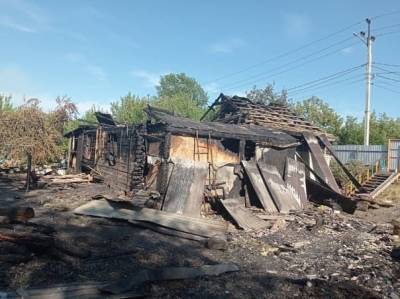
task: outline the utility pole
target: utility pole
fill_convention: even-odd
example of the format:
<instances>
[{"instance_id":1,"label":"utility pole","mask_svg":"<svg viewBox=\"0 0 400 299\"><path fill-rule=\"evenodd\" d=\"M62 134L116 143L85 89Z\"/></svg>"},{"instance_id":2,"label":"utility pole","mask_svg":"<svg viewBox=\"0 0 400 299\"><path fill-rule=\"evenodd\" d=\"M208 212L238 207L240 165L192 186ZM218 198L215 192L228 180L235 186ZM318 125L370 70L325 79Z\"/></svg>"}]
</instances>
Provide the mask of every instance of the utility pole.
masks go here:
<instances>
[{"instance_id":1,"label":"utility pole","mask_svg":"<svg viewBox=\"0 0 400 299\"><path fill-rule=\"evenodd\" d=\"M364 127L364 145L369 145L370 125L370 115L371 93L372 69L372 45L375 40L375 37L371 35L371 19L367 18L366 20L367 26L367 34L363 30L358 34L354 33L354 35L361 39L363 43L367 46L367 53L366 76L366 89L365 104Z\"/></svg>"}]
</instances>

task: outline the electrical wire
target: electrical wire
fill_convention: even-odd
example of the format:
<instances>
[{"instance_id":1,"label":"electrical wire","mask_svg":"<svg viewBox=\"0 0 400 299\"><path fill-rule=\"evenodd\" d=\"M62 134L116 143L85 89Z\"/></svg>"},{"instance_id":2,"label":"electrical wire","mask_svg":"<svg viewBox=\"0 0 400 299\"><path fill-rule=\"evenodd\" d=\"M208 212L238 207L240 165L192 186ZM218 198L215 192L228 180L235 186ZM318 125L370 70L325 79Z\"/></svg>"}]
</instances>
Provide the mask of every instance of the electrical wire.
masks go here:
<instances>
[{"instance_id":1,"label":"electrical wire","mask_svg":"<svg viewBox=\"0 0 400 299\"><path fill-rule=\"evenodd\" d=\"M392 67L400 67L400 65L396 64L389 64L385 63L373 62L373 64L378 65L380 65Z\"/></svg>"},{"instance_id":2,"label":"electrical wire","mask_svg":"<svg viewBox=\"0 0 400 299\"><path fill-rule=\"evenodd\" d=\"M354 84L364 81L364 78L360 79L348 82L349 83L342 85L345 86L354 85ZM295 99L291 99L295 101L300 101L304 100L313 96L313 94L308 95L310 96L304 96L300 98Z\"/></svg>"},{"instance_id":3,"label":"electrical wire","mask_svg":"<svg viewBox=\"0 0 400 299\"><path fill-rule=\"evenodd\" d=\"M398 91L382 86L377 84L373 84L373 86L389 91L397 94L400 94L400 91Z\"/></svg>"},{"instance_id":4,"label":"electrical wire","mask_svg":"<svg viewBox=\"0 0 400 299\"><path fill-rule=\"evenodd\" d=\"M375 73L378 74L390 74L398 76L400 76L400 72L398 71L389 70L378 66L375 66L373 67L379 70L383 71L383 73Z\"/></svg>"},{"instance_id":5,"label":"electrical wire","mask_svg":"<svg viewBox=\"0 0 400 299\"><path fill-rule=\"evenodd\" d=\"M395 10L397 11L394 11L378 15L371 17L371 20L375 20L380 18L390 16L395 14L399 14L400 12L400 10Z\"/></svg>"},{"instance_id":6,"label":"electrical wire","mask_svg":"<svg viewBox=\"0 0 400 299\"><path fill-rule=\"evenodd\" d=\"M202 84L207 84L216 82L245 72L260 66L265 65L265 64L285 57L298 52L311 46L320 42L331 38L356 26L362 23L364 21L359 21L344 27L336 31L316 40L310 42L292 50L283 53L272 57L244 68L240 70L218 77L212 80L208 81Z\"/></svg>"},{"instance_id":7,"label":"electrical wire","mask_svg":"<svg viewBox=\"0 0 400 299\"><path fill-rule=\"evenodd\" d=\"M288 92L302 87L311 85L312 86L316 83L320 82L321 81L325 82L336 78L340 76L343 76L355 71L365 66L366 65L365 63L360 65L359 65L330 75L317 79L298 85L297 86L286 89Z\"/></svg>"},{"instance_id":8,"label":"electrical wire","mask_svg":"<svg viewBox=\"0 0 400 299\"><path fill-rule=\"evenodd\" d=\"M297 64L292 67L287 68L279 72L270 74L272 72L284 68L285 66L289 66L307 57L311 58L315 53L303 57L290 62L286 64L280 66L269 71L260 73L243 80L239 80L226 86L223 86L222 89L230 90L241 87L246 85L253 84L262 80L279 75L298 68L305 65L326 57L330 56L339 52L353 45L358 44L358 42L355 42L338 49L337 49L316 57L316 58L309 59L299 64ZM332 47L328 47L318 51L318 52L322 52Z\"/></svg>"},{"instance_id":9,"label":"electrical wire","mask_svg":"<svg viewBox=\"0 0 400 299\"><path fill-rule=\"evenodd\" d=\"M288 93L291 95L295 95L300 94L306 92L310 90L319 90L319 89L332 86L337 85L344 82L348 82L348 80L358 78L363 77L362 79L358 79L357 82L360 81L364 80L364 74L359 74L348 78L335 81L324 84L325 85L318 86L314 88L307 88L300 90L297 91L293 93Z\"/></svg>"},{"instance_id":10,"label":"electrical wire","mask_svg":"<svg viewBox=\"0 0 400 299\"><path fill-rule=\"evenodd\" d=\"M375 37L379 37L395 34L400 33L400 30L395 31L386 32L379 34L375 35Z\"/></svg>"},{"instance_id":11,"label":"electrical wire","mask_svg":"<svg viewBox=\"0 0 400 299\"><path fill-rule=\"evenodd\" d=\"M387 81L385 81L381 80L383 81L378 81L379 84L384 84L392 87L399 88L400 86L400 85L393 84Z\"/></svg>"},{"instance_id":12,"label":"electrical wire","mask_svg":"<svg viewBox=\"0 0 400 299\"><path fill-rule=\"evenodd\" d=\"M396 24L394 24L386 26L374 28L374 31L381 31L379 30L387 29L391 28L398 27L400 26L400 23Z\"/></svg>"},{"instance_id":13,"label":"electrical wire","mask_svg":"<svg viewBox=\"0 0 400 299\"><path fill-rule=\"evenodd\" d=\"M396 82L400 82L400 80L399 80L392 78L388 77L378 74L375 76L382 78L392 81Z\"/></svg>"}]
</instances>

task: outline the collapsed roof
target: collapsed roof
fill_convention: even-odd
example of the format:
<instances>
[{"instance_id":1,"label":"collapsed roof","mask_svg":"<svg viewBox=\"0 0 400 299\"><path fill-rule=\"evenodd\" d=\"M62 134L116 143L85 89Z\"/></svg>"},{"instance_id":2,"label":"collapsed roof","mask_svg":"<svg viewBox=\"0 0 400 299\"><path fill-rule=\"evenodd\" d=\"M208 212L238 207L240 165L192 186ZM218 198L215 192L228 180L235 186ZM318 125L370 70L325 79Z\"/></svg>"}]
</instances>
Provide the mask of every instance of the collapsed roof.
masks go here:
<instances>
[{"instance_id":1,"label":"collapsed roof","mask_svg":"<svg viewBox=\"0 0 400 299\"><path fill-rule=\"evenodd\" d=\"M287 106L283 104L272 104L266 105L252 102L250 99L244 97L234 96L230 97L221 93L215 102L211 105L210 109L214 109L215 105L220 107L214 120L218 122L234 124L252 124L282 130L289 133L289 134L297 136L304 132L310 132L317 136L324 134L331 140L335 140L335 136L328 134L318 127L309 121L298 115Z\"/></svg>"},{"instance_id":2,"label":"collapsed roof","mask_svg":"<svg viewBox=\"0 0 400 299\"><path fill-rule=\"evenodd\" d=\"M209 136L220 138L228 138L248 140L263 143L264 145L281 148L292 147L298 145L298 141L293 137L283 131L271 129L252 124L245 125L227 124L216 122L199 122L187 118L176 116L165 110L149 106L145 111L151 119L152 117L159 122L165 124L168 131L175 133L179 133L202 136L206 137Z\"/></svg>"}]
</instances>

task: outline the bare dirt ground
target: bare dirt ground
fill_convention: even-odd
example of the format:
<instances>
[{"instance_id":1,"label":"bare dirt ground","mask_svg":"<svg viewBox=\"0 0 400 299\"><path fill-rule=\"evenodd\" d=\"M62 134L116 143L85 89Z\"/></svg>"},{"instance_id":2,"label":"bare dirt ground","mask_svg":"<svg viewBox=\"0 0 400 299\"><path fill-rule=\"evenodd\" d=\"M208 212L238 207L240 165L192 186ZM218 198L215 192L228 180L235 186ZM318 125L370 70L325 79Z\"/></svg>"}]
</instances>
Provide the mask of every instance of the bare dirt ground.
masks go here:
<instances>
[{"instance_id":1,"label":"bare dirt ground","mask_svg":"<svg viewBox=\"0 0 400 299\"><path fill-rule=\"evenodd\" d=\"M0 181L0 206L32 206L37 214L30 222L54 230L57 235L71 237L81 248L91 251L90 257L70 260L47 255L35 254L23 262L15 263L0 261L0 291L5 291L31 287L48 287L63 283L98 281L114 281L131 275L141 269L151 269L166 266L200 266L205 264L234 263L241 267L239 272L214 277L147 284L144 290L148 297L157 298L294 298L400 298L400 262L391 258L390 253L393 242L391 220L400 217L400 183L394 185L380 197L392 200L394 206L361 212L351 215L336 212L326 207L310 206L300 213L295 214L287 221L276 221L271 228L261 232L253 233L232 230L228 237L228 248L224 251L206 249L201 243L164 235L123 222L73 215L73 209L91 200L92 196L107 191L102 184L77 184L67 188L49 188L26 193L21 190L22 182L14 177L1 176Z\"/></svg>"}]
</instances>

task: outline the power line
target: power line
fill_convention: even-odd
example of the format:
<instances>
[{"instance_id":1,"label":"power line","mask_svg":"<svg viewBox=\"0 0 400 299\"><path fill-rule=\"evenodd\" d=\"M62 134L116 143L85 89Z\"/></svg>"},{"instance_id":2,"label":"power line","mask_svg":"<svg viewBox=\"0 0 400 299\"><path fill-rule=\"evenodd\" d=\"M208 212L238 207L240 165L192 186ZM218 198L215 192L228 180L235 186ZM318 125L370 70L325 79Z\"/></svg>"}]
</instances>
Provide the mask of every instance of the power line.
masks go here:
<instances>
[{"instance_id":1,"label":"power line","mask_svg":"<svg viewBox=\"0 0 400 299\"><path fill-rule=\"evenodd\" d=\"M394 87L399 88L400 86L400 85L393 84L387 81L385 81L381 80L383 81L378 81L379 84L384 84Z\"/></svg>"},{"instance_id":2,"label":"power line","mask_svg":"<svg viewBox=\"0 0 400 299\"><path fill-rule=\"evenodd\" d=\"M392 81L396 82L400 82L400 80L399 80L392 78L388 77L378 74L375 76L382 78Z\"/></svg>"},{"instance_id":3,"label":"power line","mask_svg":"<svg viewBox=\"0 0 400 299\"><path fill-rule=\"evenodd\" d=\"M375 28L375 31L384 30L382 29L387 29L391 28L398 27L400 26L400 23L396 24L394 24L386 26Z\"/></svg>"},{"instance_id":4,"label":"power line","mask_svg":"<svg viewBox=\"0 0 400 299\"><path fill-rule=\"evenodd\" d=\"M300 90L296 91L290 95L295 95L303 93L310 90L319 90L319 89L332 86L337 85L344 82L348 82L348 80L358 78L363 77L362 79L358 79L357 82L364 80L364 74L359 74L345 79L343 79L336 81L330 82L320 86L317 86L313 88L307 88Z\"/></svg>"},{"instance_id":5,"label":"power line","mask_svg":"<svg viewBox=\"0 0 400 299\"><path fill-rule=\"evenodd\" d=\"M376 66L375 67L375 68L380 70L384 72L380 73L374 73L377 75L388 74L397 75L395 76L400 76L400 72L396 71L389 70Z\"/></svg>"},{"instance_id":6,"label":"power line","mask_svg":"<svg viewBox=\"0 0 400 299\"><path fill-rule=\"evenodd\" d=\"M354 85L354 84L364 81L363 77L362 79L360 79L348 82L349 83L342 85L345 86ZM311 96L313 95L311 93L310 95L306 97L302 97L302 99L306 99ZM294 99L294 101L299 101L300 99L299 97L298 99Z\"/></svg>"},{"instance_id":7,"label":"power line","mask_svg":"<svg viewBox=\"0 0 400 299\"><path fill-rule=\"evenodd\" d=\"M400 94L400 92L386 87L376 84L373 85L375 86L382 89L392 92L398 94Z\"/></svg>"},{"instance_id":8,"label":"power line","mask_svg":"<svg viewBox=\"0 0 400 299\"><path fill-rule=\"evenodd\" d=\"M396 64L390 64L384 63L374 62L373 64L386 66L393 67L400 67L400 65Z\"/></svg>"},{"instance_id":9,"label":"power line","mask_svg":"<svg viewBox=\"0 0 400 299\"><path fill-rule=\"evenodd\" d=\"M395 10L397 11L394 11L378 15L371 17L372 20L378 19L384 17L390 16L395 14L399 14L400 12L400 10Z\"/></svg>"},{"instance_id":10,"label":"power line","mask_svg":"<svg viewBox=\"0 0 400 299\"><path fill-rule=\"evenodd\" d=\"M218 77L215 79L204 83L204 84L208 84L214 82L240 74L272 61L276 61L277 60L295 53L300 51L313 45L325 40L329 39L358 25L362 23L362 21L359 21L352 24L342 28L330 34L318 39L299 47L294 49L272 57L258 63L251 65L240 70L235 72L229 73L225 75Z\"/></svg>"},{"instance_id":11,"label":"power line","mask_svg":"<svg viewBox=\"0 0 400 299\"><path fill-rule=\"evenodd\" d=\"M317 58L310 59L303 62L292 67L285 69L282 71L275 73L269 74L275 70L279 70L287 66L289 66L299 61L312 57L316 54L325 51L330 48L332 48L332 46L323 49L308 55L302 57L285 64L266 72L259 73L250 77L246 79L239 80L228 85L221 87L231 91L232 89L241 87L249 84L253 84L261 80L271 77L279 75L300 67L307 64L323 58L334 54L339 52L348 47L356 44L356 42L350 44L346 46L316 57ZM348 38L348 40L352 38Z\"/></svg>"},{"instance_id":12,"label":"power line","mask_svg":"<svg viewBox=\"0 0 400 299\"><path fill-rule=\"evenodd\" d=\"M400 33L400 30L396 30L398 31L394 31L386 32L376 35L376 37L380 37L394 34Z\"/></svg>"},{"instance_id":13,"label":"power line","mask_svg":"<svg viewBox=\"0 0 400 299\"><path fill-rule=\"evenodd\" d=\"M339 76L343 76L355 71L364 66L366 65L364 64L363 64L356 66L339 72L323 77L318 79L301 84L294 87L288 88L287 91L295 90L296 89L306 86L310 85L314 85L314 83L319 83L317 82L323 81L325 82L336 78Z\"/></svg>"}]
</instances>

